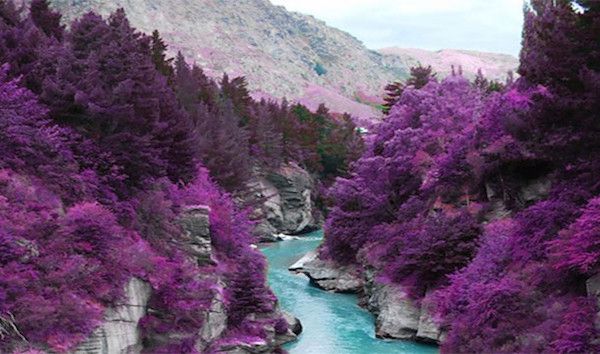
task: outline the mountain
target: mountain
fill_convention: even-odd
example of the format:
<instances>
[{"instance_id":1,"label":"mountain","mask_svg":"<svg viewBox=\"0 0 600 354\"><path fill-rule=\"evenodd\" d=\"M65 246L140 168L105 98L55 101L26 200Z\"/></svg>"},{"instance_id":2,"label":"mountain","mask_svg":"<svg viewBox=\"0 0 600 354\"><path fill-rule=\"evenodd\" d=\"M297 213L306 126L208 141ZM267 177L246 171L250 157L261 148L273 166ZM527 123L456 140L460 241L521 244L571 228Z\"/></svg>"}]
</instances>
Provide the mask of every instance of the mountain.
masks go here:
<instances>
[{"instance_id":1,"label":"mountain","mask_svg":"<svg viewBox=\"0 0 600 354\"><path fill-rule=\"evenodd\" d=\"M378 50L384 57L384 63L389 66L396 67L409 67L421 64L426 66L431 65L433 69L440 76L444 77L450 75L452 66L458 67L462 67L464 76L472 79L480 68L487 78L499 80L505 80L508 71L514 71L518 66L518 59L508 54L491 53L463 50L446 49L435 51L411 48L407 48L389 47Z\"/></svg>"},{"instance_id":2,"label":"mountain","mask_svg":"<svg viewBox=\"0 0 600 354\"><path fill-rule=\"evenodd\" d=\"M171 52L181 51L187 58L191 58L210 75L216 77L226 73L232 76L245 75L248 79L250 89L254 97L277 98L286 97L291 100L298 101L315 110L320 103L325 103L334 112L349 112L356 116L364 117L380 115L374 106L379 103L385 84L406 77L410 66L422 59L417 55L394 54L386 50L379 52L367 49L362 42L347 33L332 27L314 17L287 11L283 6L274 6L267 0L180 0L176 2L161 0L51 0L52 6L64 14L66 20L71 20L92 9L105 16L119 7L124 8L132 25L147 33L157 28L170 47ZM455 55L451 57L470 63L480 62L486 65L494 65L494 58L482 53L472 54L462 52L462 56ZM463 65L467 71L472 65Z\"/></svg>"}]
</instances>

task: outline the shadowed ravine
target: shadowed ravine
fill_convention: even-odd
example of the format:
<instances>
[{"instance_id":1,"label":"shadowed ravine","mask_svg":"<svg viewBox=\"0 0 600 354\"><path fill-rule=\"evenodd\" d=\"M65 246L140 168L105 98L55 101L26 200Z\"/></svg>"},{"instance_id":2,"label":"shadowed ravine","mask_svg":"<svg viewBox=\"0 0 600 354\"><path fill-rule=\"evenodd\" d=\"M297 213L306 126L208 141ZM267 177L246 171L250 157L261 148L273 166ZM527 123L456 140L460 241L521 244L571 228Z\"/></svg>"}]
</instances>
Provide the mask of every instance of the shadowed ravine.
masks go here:
<instances>
[{"instance_id":1,"label":"shadowed ravine","mask_svg":"<svg viewBox=\"0 0 600 354\"><path fill-rule=\"evenodd\" d=\"M296 275L289 272L288 267L309 251L317 247L322 237L322 232L318 231L305 236L300 239L288 240L273 244L262 249L269 262L268 280L271 287L278 297L283 309L293 314L301 320L303 327L303 332L297 341L286 346L287 350L291 353L314 354L326 354L423 353L437 353L437 348L412 342L392 341L386 341L375 338L373 316L357 305L357 300L355 295L329 293L310 286L307 278L303 275Z\"/></svg>"}]
</instances>

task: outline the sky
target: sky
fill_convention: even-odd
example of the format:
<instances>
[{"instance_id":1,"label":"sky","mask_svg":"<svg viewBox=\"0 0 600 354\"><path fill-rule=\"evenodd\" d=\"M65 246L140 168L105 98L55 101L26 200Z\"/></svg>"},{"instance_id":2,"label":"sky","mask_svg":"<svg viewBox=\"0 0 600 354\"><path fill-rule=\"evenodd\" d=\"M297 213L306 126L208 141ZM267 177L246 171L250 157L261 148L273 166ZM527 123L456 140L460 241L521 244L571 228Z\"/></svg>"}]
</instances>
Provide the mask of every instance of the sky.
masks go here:
<instances>
[{"instance_id":1,"label":"sky","mask_svg":"<svg viewBox=\"0 0 600 354\"><path fill-rule=\"evenodd\" d=\"M324 21L329 25L348 32L363 42L370 50L393 46L434 50L445 49L464 49L511 54L517 56L520 49L521 31L523 16L523 0L270 0L274 5L283 5L289 10L311 15Z\"/></svg>"}]
</instances>

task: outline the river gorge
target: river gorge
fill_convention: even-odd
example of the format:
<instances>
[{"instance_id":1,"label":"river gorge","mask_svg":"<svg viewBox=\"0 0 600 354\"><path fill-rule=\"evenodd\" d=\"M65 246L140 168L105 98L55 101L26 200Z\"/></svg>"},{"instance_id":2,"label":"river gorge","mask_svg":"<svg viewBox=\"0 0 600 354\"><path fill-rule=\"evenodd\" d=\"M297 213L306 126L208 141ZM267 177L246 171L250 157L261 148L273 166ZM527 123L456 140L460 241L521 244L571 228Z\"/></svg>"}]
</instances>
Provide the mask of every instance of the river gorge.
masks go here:
<instances>
[{"instance_id":1,"label":"river gorge","mask_svg":"<svg viewBox=\"0 0 600 354\"><path fill-rule=\"evenodd\" d=\"M382 340L375 337L374 320L372 314L357 305L357 295L326 292L310 285L306 276L289 272L287 268L308 252L314 250L322 240L322 230L304 236L271 244L262 249L269 262L268 278L269 284L279 299L281 308L299 318L303 326L303 331L298 340L289 344L284 348L292 354L354 354L393 353L432 354L438 352L437 347L413 342Z\"/></svg>"}]
</instances>

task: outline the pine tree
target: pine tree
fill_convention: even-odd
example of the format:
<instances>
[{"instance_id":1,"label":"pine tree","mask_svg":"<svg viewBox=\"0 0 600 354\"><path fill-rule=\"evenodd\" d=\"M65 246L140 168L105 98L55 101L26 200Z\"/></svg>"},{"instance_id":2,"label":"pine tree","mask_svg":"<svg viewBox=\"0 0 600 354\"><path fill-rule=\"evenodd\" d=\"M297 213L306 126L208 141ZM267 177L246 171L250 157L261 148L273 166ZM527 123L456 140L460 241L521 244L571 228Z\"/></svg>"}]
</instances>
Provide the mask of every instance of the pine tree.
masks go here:
<instances>
[{"instance_id":1,"label":"pine tree","mask_svg":"<svg viewBox=\"0 0 600 354\"><path fill-rule=\"evenodd\" d=\"M398 101L407 86L411 86L417 89L424 87L429 81L434 80L436 75L433 71L431 66L424 67L419 64L418 66L410 68L410 75L405 84L398 81L388 84L385 88L386 93L384 99L385 102L382 110L384 114L389 114L391 109Z\"/></svg>"},{"instance_id":2,"label":"pine tree","mask_svg":"<svg viewBox=\"0 0 600 354\"><path fill-rule=\"evenodd\" d=\"M70 39L70 50L60 62L56 72L45 80L42 97L51 108L52 117L57 121L74 127L95 141L101 149L107 151L122 169L130 186L137 186L146 179L167 176L174 181L189 179L193 173L195 163L193 157L194 145L187 116L179 109L177 102L164 77L157 72L149 54L149 40L131 28L122 9L118 10L106 22L94 14L88 14L73 24Z\"/></svg>"},{"instance_id":3,"label":"pine tree","mask_svg":"<svg viewBox=\"0 0 600 354\"><path fill-rule=\"evenodd\" d=\"M401 96L404 89L404 83L397 81L386 85L385 90L385 95L384 100L385 102L382 109L384 114L388 115L391 109L397 102Z\"/></svg>"},{"instance_id":4,"label":"pine tree","mask_svg":"<svg viewBox=\"0 0 600 354\"><path fill-rule=\"evenodd\" d=\"M223 101L229 100L233 105L234 112L241 118L241 124L243 125L247 124L249 117L248 107L250 106L252 100L249 94L245 77L240 76L230 79L228 75L224 74L220 82L221 92Z\"/></svg>"},{"instance_id":5,"label":"pine tree","mask_svg":"<svg viewBox=\"0 0 600 354\"><path fill-rule=\"evenodd\" d=\"M410 76L406 83L407 86L412 86L418 89L423 87L432 80L436 78L436 73L433 73L433 70L431 66L425 67L419 64L418 66L410 68ZM462 75L462 68L461 66L460 71Z\"/></svg>"},{"instance_id":6,"label":"pine tree","mask_svg":"<svg viewBox=\"0 0 600 354\"><path fill-rule=\"evenodd\" d=\"M585 57L571 54L581 50L588 51L583 46L594 46L593 42L581 43L585 37L577 23L578 17L572 9L571 1L563 0L558 1L538 0L531 2L530 7L525 8L525 19L523 33L523 44L520 56L519 74L524 77L531 83L552 86L557 88L562 87L570 90L582 88L579 78L579 70L585 66Z\"/></svg>"},{"instance_id":7,"label":"pine tree","mask_svg":"<svg viewBox=\"0 0 600 354\"><path fill-rule=\"evenodd\" d=\"M168 78L172 77L174 70L172 66L173 58L167 58L166 56L167 46L164 42L159 33L158 30L153 30L151 38L151 52L152 60L157 70L163 75Z\"/></svg>"},{"instance_id":8,"label":"pine tree","mask_svg":"<svg viewBox=\"0 0 600 354\"><path fill-rule=\"evenodd\" d=\"M64 26L60 24L61 18L61 14L50 9L47 0L32 0L30 7L30 14L31 18L37 27L39 27L48 37L54 37L59 40L62 39L64 32Z\"/></svg>"},{"instance_id":9,"label":"pine tree","mask_svg":"<svg viewBox=\"0 0 600 354\"><path fill-rule=\"evenodd\" d=\"M232 192L243 188L245 182L250 175L251 167L251 161L249 148L249 138L247 130L240 126L240 119L233 110L233 104L229 101L225 101L219 110L211 110L205 105L200 102L192 116L198 140L198 150L199 158L209 170L212 177L227 191Z\"/></svg>"}]
</instances>

